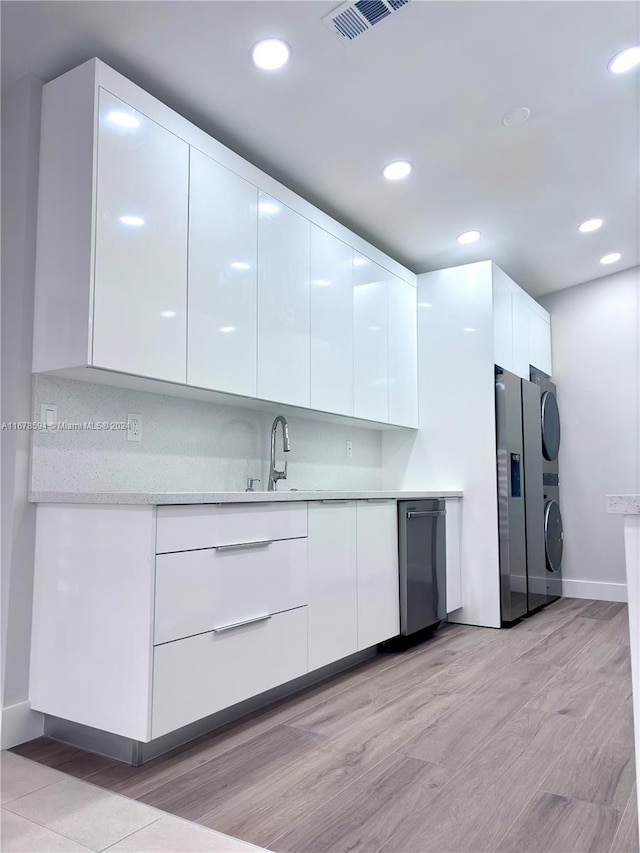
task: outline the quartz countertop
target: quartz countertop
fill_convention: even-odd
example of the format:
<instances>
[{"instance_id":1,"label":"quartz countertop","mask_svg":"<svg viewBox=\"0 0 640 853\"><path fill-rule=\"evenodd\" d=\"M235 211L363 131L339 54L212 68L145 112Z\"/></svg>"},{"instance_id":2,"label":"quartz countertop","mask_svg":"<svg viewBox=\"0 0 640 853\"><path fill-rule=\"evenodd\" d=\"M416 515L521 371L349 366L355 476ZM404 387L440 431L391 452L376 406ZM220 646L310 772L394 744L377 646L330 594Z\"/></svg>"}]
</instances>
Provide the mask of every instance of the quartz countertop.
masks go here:
<instances>
[{"instance_id":1,"label":"quartz countertop","mask_svg":"<svg viewBox=\"0 0 640 853\"><path fill-rule=\"evenodd\" d=\"M612 514L633 515L640 514L640 495L628 494L630 495L607 495L607 513Z\"/></svg>"},{"instance_id":2,"label":"quartz countertop","mask_svg":"<svg viewBox=\"0 0 640 853\"><path fill-rule=\"evenodd\" d=\"M462 491L441 490L429 491L412 491L374 490L370 491L326 490L285 490L274 492L259 491L219 492L88 492L81 493L67 492L32 492L28 498L34 503L57 503L162 505L253 502L257 503L268 502L331 500L362 500L452 498L462 498Z\"/></svg>"}]
</instances>

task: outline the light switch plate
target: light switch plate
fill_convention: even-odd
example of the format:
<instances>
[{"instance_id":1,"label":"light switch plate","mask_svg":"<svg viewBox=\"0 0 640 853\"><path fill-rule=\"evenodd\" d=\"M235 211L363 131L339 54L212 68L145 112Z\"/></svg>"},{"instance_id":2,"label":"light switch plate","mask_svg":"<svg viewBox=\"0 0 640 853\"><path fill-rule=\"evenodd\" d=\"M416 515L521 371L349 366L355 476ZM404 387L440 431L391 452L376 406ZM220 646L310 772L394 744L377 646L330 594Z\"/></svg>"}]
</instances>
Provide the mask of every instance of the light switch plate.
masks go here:
<instances>
[{"instance_id":1,"label":"light switch plate","mask_svg":"<svg viewBox=\"0 0 640 853\"><path fill-rule=\"evenodd\" d=\"M353 456L353 443L351 440L347 440L346 443L346 457L348 458L352 458Z\"/></svg>"}]
</instances>

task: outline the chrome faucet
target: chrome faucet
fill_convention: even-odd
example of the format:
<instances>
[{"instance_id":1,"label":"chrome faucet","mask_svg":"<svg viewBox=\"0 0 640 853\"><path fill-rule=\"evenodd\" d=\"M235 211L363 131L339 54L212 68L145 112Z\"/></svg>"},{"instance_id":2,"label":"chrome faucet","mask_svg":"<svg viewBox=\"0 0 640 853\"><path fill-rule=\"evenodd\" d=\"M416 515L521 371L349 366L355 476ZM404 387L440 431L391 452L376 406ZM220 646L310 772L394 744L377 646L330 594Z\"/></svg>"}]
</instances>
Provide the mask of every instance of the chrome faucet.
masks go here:
<instances>
[{"instance_id":1,"label":"chrome faucet","mask_svg":"<svg viewBox=\"0 0 640 853\"><path fill-rule=\"evenodd\" d=\"M276 453L276 439L278 424L282 425L283 447L283 451L286 453L290 451L290 447L287 421L281 414L274 419L271 431L270 469L269 474L268 491L276 491L277 485L277 481L281 479L286 479L288 466L286 460L283 471L277 469L275 457Z\"/></svg>"}]
</instances>

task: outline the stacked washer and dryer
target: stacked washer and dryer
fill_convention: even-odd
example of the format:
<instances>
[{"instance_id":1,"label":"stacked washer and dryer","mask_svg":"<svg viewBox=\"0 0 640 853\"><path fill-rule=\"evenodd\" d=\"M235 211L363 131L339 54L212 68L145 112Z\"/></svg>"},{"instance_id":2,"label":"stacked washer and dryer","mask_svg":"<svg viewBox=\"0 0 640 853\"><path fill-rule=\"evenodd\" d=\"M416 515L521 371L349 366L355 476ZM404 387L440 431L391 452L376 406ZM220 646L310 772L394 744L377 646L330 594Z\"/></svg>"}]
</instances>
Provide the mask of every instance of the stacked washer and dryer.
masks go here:
<instances>
[{"instance_id":1,"label":"stacked washer and dryer","mask_svg":"<svg viewBox=\"0 0 640 853\"><path fill-rule=\"evenodd\" d=\"M562 592L561 568L563 544L563 533L559 502L558 456L560 445L560 423L555 386L545 374L531 367L530 381L495 366L499 554L501 602L501 617L503 624L510 624L560 597Z\"/></svg>"}]
</instances>

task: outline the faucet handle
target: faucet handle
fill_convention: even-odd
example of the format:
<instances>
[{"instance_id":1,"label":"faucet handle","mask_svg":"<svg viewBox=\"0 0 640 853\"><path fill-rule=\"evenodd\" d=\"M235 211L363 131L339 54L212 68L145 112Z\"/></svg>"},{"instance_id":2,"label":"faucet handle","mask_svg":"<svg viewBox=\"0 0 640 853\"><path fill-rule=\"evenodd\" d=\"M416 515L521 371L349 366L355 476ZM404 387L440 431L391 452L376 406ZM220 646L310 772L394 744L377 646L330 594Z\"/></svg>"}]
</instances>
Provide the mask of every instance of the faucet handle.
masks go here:
<instances>
[{"instance_id":1,"label":"faucet handle","mask_svg":"<svg viewBox=\"0 0 640 853\"><path fill-rule=\"evenodd\" d=\"M262 481L258 478L247 478L247 483L246 492L250 492L254 491L253 483L259 483Z\"/></svg>"}]
</instances>

